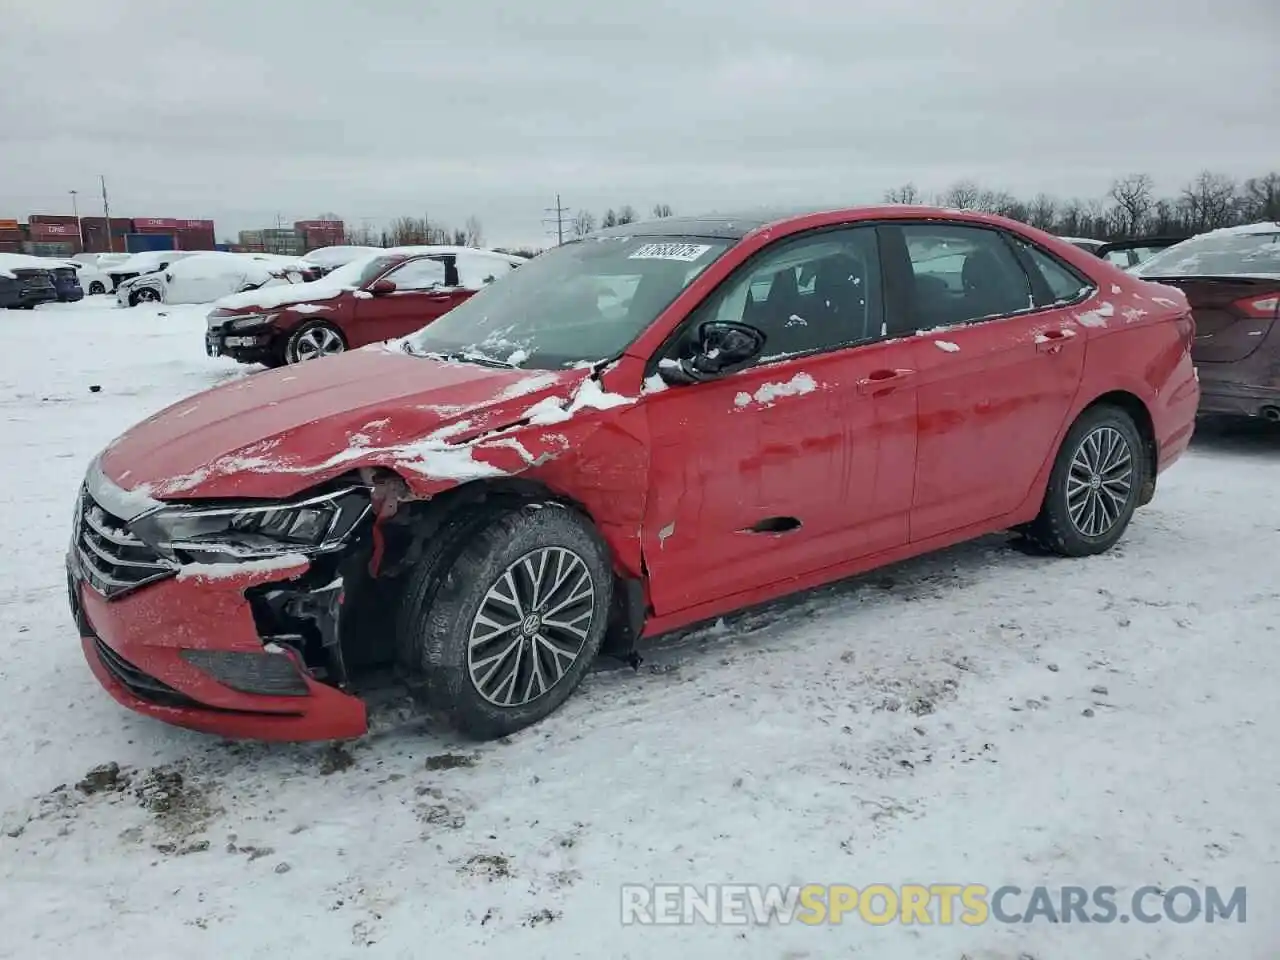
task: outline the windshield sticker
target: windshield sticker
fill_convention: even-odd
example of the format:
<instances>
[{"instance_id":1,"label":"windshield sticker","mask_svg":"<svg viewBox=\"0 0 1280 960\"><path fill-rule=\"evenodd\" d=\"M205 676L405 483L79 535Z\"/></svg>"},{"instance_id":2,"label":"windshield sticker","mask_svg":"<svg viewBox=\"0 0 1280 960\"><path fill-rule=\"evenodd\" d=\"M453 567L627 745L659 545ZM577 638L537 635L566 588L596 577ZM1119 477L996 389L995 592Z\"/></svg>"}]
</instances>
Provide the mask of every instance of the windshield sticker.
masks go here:
<instances>
[{"instance_id":1,"label":"windshield sticker","mask_svg":"<svg viewBox=\"0 0 1280 960\"><path fill-rule=\"evenodd\" d=\"M688 262L694 262L711 249L710 245L682 243L650 243L642 246L630 255L628 259L658 259Z\"/></svg>"}]
</instances>

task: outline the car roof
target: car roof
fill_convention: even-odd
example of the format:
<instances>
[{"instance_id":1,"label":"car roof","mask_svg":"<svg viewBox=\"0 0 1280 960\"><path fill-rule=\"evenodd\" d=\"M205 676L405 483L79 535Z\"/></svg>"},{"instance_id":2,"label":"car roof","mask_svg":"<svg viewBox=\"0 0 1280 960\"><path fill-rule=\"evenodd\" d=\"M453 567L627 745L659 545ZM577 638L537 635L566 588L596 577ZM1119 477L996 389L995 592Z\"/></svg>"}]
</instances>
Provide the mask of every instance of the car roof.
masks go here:
<instances>
[{"instance_id":1,"label":"car roof","mask_svg":"<svg viewBox=\"0 0 1280 960\"><path fill-rule=\"evenodd\" d=\"M1004 222L1001 218L976 211L902 204L879 204L850 207L814 206L798 207L758 207L735 212L709 213L697 216L671 217L640 221L592 232L591 238L646 237L696 237L706 239L738 240L758 229L798 224L811 219L835 220L916 219L944 219L991 223Z\"/></svg>"}]
</instances>

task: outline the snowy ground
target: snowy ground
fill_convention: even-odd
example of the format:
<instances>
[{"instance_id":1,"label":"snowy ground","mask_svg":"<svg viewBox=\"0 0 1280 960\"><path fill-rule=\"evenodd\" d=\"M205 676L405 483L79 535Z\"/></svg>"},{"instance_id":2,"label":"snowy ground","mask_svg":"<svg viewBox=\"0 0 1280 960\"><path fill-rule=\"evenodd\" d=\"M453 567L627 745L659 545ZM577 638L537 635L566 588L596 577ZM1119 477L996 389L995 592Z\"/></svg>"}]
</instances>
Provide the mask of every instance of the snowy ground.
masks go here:
<instances>
[{"instance_id":1,"label":"snowy ground","mask_svg":"<svg viewBox=\"0 0 1280 960\"><path fill-rule=\"evenodd\" d=\"M506 742L474 748L414 718L393 695L376 712L377 732L347 748L230 744L133 716L105 696L84 666L64 598L62 561L75 489L88 459L120 430L171 401L246 371L202 356L202 308L117 308L95 302L0 314L0 525L4 546L0 583L0 956L138 958L164 951L187 958L518 957L985 958L1265 958L1280 948L1280 815L1277 678L1280 674L1280 436L1272 432L1203 433L1113 554L1077 563L1025 556L996 537L781 604L652 651L641 670L601 669L556 717ZM621 927L620 884L707 881L1103 885L1248 885L1246 924L872 927L855 919L837 927ZM116 761L133 785L87 796L73 786L91 766ZM185 778L166 804L161 789L173 771Z\"/></svg>"}]
</instances>

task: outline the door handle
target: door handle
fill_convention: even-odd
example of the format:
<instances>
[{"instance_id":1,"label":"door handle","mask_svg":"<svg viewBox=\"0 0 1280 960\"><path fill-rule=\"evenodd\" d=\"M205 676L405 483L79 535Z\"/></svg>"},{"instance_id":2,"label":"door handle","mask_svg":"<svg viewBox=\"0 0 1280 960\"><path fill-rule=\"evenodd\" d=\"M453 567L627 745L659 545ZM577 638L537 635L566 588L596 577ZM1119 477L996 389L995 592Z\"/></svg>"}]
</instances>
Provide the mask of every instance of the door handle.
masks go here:
<instances>
[{"instance_id":1,"label":"door handle","mask_svg":"<svg viewBox=\"0 0 1280 960\"><path fill-rule=\"evenodd\" d=\"M1044 331L1035 337L1035 344L1037 352L1046 353L1057 353L1068 340L1075 336L1074 331L1062 329Z\"/></svg>"},{"instance_id":2,"label":"door handle","mask_svg":"<svg viewBox=\"0 0 1280 960\"><path fill-rule=\"evenodd\" d=\"M858 392L864 394L873 393L885 388L893 388L914 375L915 371L907 369L884 369L874 371L865 378L857 381Z\"/></svg>"}]
</instances>

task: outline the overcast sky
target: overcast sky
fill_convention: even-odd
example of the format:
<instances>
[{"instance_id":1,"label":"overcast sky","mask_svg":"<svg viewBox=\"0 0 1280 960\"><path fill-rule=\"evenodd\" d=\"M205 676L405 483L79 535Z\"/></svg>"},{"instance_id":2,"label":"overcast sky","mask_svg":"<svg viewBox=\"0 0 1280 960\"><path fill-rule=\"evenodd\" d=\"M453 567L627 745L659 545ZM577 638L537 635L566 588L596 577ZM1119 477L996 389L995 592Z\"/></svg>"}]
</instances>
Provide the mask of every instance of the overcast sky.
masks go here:
<instances>
[{"instance_id":1,"label":"overcast sky","mask_svg":"<svg viewBox=\"0 0 1280 960\"><path fill-rule=\"evenodd\" d=\"M669 203L680 213L765 204L849 204L877 200L886 188L908 181L933 192L964 176L1020 194L1102 195L1117 174L1146 170L1170 193L1202 168L1248 177L1280 166L1280 4L1273 0L724 0L464 0L448 3L413 0L176 0L0 0L0 218L70 210L68 190L81 190L82 213L101 213L96 176L105 173L116 215L215 218L219 236L336 211L351 223L425 212L452 224L478 215L489 243L538 242L557 190L570 208Z\"/></svg>"}]
</instances>

